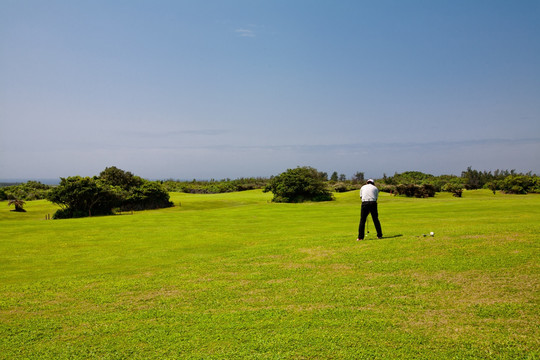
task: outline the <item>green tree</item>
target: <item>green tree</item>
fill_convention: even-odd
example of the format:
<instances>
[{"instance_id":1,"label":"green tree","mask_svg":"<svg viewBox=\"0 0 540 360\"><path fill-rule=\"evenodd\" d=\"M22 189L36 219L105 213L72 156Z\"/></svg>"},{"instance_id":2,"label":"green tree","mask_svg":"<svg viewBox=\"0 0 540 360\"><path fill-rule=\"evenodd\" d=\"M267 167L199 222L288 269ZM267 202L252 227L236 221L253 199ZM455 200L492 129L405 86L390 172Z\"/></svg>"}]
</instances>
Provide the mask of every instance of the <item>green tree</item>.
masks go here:
<instances>
[{"instance_id":1,"label":"green tree","mask_svg":"<svg viewBox=\"0 0 540 360\"><path fill-rule=\"evenodd\" d=\"M338 180L338 175L337 171L334 171L331 176L330 179L330 181L337 182Z\"/></svg>"},{"instance_id":2,"label":"green tree","mask_svg":"<svg viewBox=\"0 0 540 360\"><path fill-rule=\"evenodd\" d=\"M52 189L48 194L48 200L59 205L63 208L55 213L54 218L65 218L112 214L112 209L120 205L122 199L119 191L110 185L101 182L95 178L75 176L76 177L61 178L60 184Z\"/></svg>"},{"instance_id":3,"label":"green tree","mask_svg":"<svg viewBox=\"0 0 540 360\"><path fill-rule=\"evenodd\" d=\"M485 184L484 186L491 190L495 196L497 190L499 189L499 181L493 180L495 181L491 181Z\"/></svg>"},{"instance_id":4,"label":"green tree","mask_svg":"<svg viewBox=\"0 0 540 360\"><path fill-rule=\"evenodd\" d=\"M449 182L442 186L442 191L449 192L453 194L453 196L458 197L462 197L463 190L464 186L456 182Z\"/></svg>"},{"instance_id":5,"label":"green tree","mask_svg":"<svg viewBox=\"0 0 540 360\"><path fill-rule=\"evenodd\" d=\"M117 168L111 167L104 170L99 177L77 177L61 178L61 184L51 190L48 196L50 201L61 206L60 210L55 213L54 218L65 218L112 214L114 209L131 210L139 210L169 207L173 205L169 200L169 193L161 183L146 180Z\"/></svg>"},{"instance_id":6,"label":"green tree","mask_svg":"<svg viewBox=\"0 0 540 360\"><path fill-rule=\"evenodd\" d=\"M534 177L525 175L511 175L506 177L502 182L501 180L500 186L501 190L506 193L515 194L526 194L532 191L535 185L535 181Z\"/></svg>"},{"instance_id":7,"label":"green tree","mask_svg":"<svg viewBox=\"0 0 540 360\"><path fill-rule=\"evenodd\" d=\"M359 183L364 183L365 181L365 176L364 172L356 172L353 177L353 181Z\"/></svg>"},{"instance_id":8,"label":"green tree","mask_svg":"<svg viewBox=\"0 0 540 360\"><path fill-rule=\"evenodd\" d=\"M127 210L132 210L155 209L169 207L173 205L170 201L170 197L167 191L163 185L157 182L143 181L142 185L132 189L132 190L122 204L122 209Z\"/></svg>"},{"instance_id":9,"label":"green tree","mask_svg":"<svg viewBox=\"0 0 540 360\"><path fill-rule=\"evenodd\" d=\"M132 174L131 172L127 172L116 167L112 166L113 167L108 167L100 173L99 178L106 184L113 186L117 186L125 190L126 190L143 185L143 180L139 177Z\"/></svg>"},{"instance_id":10,"label":"green tree","mask_svg":"<svg viewBox=\"0 0 540 360\"><path fill-rule=\"evenodd\" d=\"M295 203L307 201L328 201L332 200L332 195L325 182L321 173L315 169L310 167L298 167L294 169L290 169L271 179L269 184L264 189L265 193L271 191L274 195L272 202L282 202Z\"/></svg>"},{"instance_id":11,"label":"green tree","mask_svg":"<svg viewBox=\"0 0 540 360\"><path fill-rule=\"evenodd\" d=\"M17 199L12 199L8 201L8 206L14 205L15 209L14 211L19 212L26 212L26 210L24 208L25 201Z\"/></svg>"}]
</instances>

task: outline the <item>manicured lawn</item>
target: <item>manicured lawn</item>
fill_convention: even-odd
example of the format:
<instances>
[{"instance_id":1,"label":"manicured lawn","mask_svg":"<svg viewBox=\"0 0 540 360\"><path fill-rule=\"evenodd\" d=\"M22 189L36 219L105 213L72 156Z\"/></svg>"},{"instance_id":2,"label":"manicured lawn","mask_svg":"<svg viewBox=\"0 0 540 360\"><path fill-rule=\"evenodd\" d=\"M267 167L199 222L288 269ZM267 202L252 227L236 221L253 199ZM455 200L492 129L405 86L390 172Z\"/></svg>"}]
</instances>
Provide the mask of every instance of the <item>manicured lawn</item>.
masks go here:
<instances>
[{"instance_id":1,"label":"manicured lawn","mask_svg":"<svg viewBox=\"0 0 540 360\"><path fill-rule=\"evenodd\" d=\"M503 195L481 190L465 192L460 200L444 193L430 199L409 199L382 194L378 210L386 239L377 240L370 220L371 234L362 242L356 242L360 203L357 192L337 194L337 200L329 203L270 204L271 195L258 191L213 195L172 194L175 208L113 216L66 220L45 220L45 215L54 213L55 206L43 200L26 203L27 213L10 212L6 202L0 202L0 359L350 359L536 359L540 357L540 269L539 265L540 195ZM421 235L434 231L435 237Z\"/></svg>"}]
</instances>

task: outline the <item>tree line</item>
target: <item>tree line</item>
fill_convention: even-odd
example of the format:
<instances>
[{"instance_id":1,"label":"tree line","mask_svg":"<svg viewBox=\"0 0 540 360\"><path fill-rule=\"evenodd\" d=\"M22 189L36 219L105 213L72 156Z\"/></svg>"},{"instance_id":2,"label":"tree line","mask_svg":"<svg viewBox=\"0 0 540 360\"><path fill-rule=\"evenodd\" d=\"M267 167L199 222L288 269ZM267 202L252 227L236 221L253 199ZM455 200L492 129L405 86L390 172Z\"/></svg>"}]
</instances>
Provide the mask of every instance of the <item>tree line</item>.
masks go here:
<instances>
[{"instance_id":1,"label":"tree line","mask_svg":"<svg viewBox=\"0 0 540 360\"><path fill-rule=\"evenodd\" d=\"M47 199L61 207L52 218L65 218L112 214L116 211L123 211L153 209L172 206L168 192L181 192L205 194L231 192L259 189L274 193L273 202L329 201L333 199L332 192L357 191L365 182L364 172L356 172L349 180L345 175L334 172L330 175L308 166L289 169L278 175L267 178L244 178L236 179L179 181L179 180L150 181L113 166L105 169L98 176L90 177L75 176L62 178L58 186L50 186L32 180L26 183L0 187L0 201L8 200L10 205L14 205L17 211L21 211L25 201ZM444 175L436 176L417 171L408 171L375 179L377 185L381 191L409 197L433 197L438 192L445 191L461 198L463 191L484 188L511 194L540 193L540 179L535 173L518 173L514 170L477 171L469 167L459 175Z\"/></svg>"},{"instance_id":2,"label":"tree line","mask_svg":"<svg viewBox=\"0 0 540 360\"><path fill-rule=\"evenodd\" d=\"M61 208L53 214L53 219L71 218L112 214L116 211L123 211L153 209L168 207L174 205L169 200L169 192L162 186L161 182L149 181L113 166L105 169L98 176L90 177L73 176L61 179L60 184L56 186L51 186L32 181L22 184L0 188L0 200L18 201L19 211L25 200L47 199Z\"/></svg>"},{"instance_id":3,"label":"tree line","mask_svg":"<svg viewBox=\"0 0 540 360\"><path fill-rule=\"evenodd\" d=\"M423 188L431 197L436 192L444 191L453 193L456 196L461 196L463 190L488 189L494 192L499 191L510 194L540 193L540 178L531 172L525 173L518 173L514 170L479 171L468 167L466 171L462 171L461 176L449 175L444 175L436 176L416 171L409 171L389 177L385 175L380 179L381 191L394 192L400 195L404 192L409 192L413 189Z\"/></svg>"}]
</instances>

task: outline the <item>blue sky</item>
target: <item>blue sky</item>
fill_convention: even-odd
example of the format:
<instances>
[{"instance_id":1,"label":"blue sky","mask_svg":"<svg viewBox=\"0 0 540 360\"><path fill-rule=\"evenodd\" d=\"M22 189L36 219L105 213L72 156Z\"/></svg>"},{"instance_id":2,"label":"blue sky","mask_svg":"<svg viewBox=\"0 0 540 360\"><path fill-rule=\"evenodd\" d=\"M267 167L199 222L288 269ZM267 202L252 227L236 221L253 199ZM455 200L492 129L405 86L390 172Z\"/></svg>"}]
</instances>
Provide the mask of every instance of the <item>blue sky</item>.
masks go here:
<instances>
[{"instance_id":1,"label":"blue sky","mask_svg":"<svg viewBox=\"0 0 540 360\"><path fill-rule=\"evenodd\" d=\"M55 178L76 175L96 175L106 167L115 166L150 179L230 178L274 175L297 166L311 166L329 173L335 171L351 176L360 170L369 178L411 170L437 174L459 174L469 166L479 170L512 169L540 173L540 1L455 0L449 1L344 1L280 0L76 1L0 0L0 178Z\"/></svg>"}]
</instances>

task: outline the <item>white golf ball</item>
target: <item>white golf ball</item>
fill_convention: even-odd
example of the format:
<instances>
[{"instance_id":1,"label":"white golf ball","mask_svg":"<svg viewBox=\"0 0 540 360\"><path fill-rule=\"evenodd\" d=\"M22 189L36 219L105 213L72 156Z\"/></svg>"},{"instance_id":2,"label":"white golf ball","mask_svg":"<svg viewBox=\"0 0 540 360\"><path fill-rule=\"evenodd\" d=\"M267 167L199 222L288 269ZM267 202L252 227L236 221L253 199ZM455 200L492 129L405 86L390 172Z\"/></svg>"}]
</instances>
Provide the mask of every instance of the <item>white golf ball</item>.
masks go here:
<instances>
[{"instance_id":1,"label":"white golf ball","mask_svg":"<svg viewBox=\"0 0 540 360\"><path fill-rule=\"evenodd\" d=\"M434 232L430 232L430 236L434 236Z\"/></svg>"}]
</instances>

